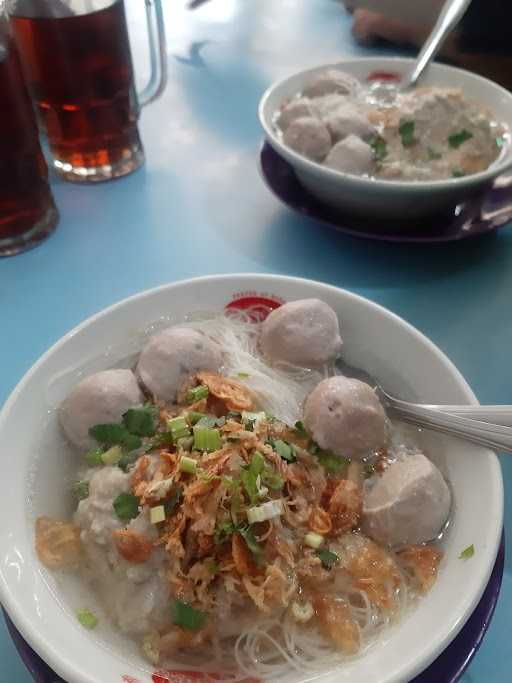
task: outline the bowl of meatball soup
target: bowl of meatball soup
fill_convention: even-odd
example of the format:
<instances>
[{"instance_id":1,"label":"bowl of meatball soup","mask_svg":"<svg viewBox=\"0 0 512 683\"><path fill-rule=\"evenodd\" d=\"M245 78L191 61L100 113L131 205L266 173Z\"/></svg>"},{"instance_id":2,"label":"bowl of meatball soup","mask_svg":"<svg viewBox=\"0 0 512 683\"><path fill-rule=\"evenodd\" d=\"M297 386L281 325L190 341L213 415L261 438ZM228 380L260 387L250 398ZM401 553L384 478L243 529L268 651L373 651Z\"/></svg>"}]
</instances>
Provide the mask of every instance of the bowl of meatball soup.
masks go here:
<instances>
[{"instance_id":1,"label":"bowl of meatball soup","mask_svg":"<svg viewBox=\"0 0 512 683\"><path fill-rule=\"evenodd\" d=\"M276 152L290 163L303 187L323 202L357 217L408 219L440 214L486 189L512 165L510 146L510 127L512 123L512 95L495 83L467 71L436 63L431 65L417 88L400 92L400 81L412 66L412 60L403 58L358 58L303 71L272 85L263 96L259 108L259 117L267 139Z\"/></svg>"},{"instance_id":2,"label":"bowl of meatball soup","mask_svg":"<svg viewBox=\"0 0 512 683\"><path fill-rule=\"evenodd\" d=\"M67 683L131 681L150 683L166 672L192 671L194 680L258 680L391 683L409 680L428 666L456 636L479 601L494 564L502 529L503 501L501 470L494 452L396 422L381 403L374 387L343 374L340 359L375 376L389 391L405 399L433 403L477 403L474 394L455 366L430 340L392 312L349 292L317 282L281 276L240 274L203 277L167 285L129 297L85 321L48 350L16 387L0 413L0 437L9 446L8 483L0 500L0 512L9 522L0 529L0 600L25 639Z\"/></svg>"}]
</instances>

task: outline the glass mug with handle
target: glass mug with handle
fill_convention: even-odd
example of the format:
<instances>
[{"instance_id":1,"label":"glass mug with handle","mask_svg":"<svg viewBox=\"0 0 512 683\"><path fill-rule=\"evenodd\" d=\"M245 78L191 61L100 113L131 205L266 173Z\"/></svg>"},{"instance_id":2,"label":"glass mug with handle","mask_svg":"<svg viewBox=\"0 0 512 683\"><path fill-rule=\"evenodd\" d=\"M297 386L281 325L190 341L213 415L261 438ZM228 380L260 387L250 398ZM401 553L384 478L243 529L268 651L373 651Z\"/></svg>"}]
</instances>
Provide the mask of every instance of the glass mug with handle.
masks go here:
<instances>
[{"instance_id":1,"label":"glass mug with handle","mask_svg":"<svg viewBox=\"0 0 512 683\"><path fill-rule=\"evenodd\" d=\"M82 182L103 181L129 174L144 162L144 153L137 125L141 107L155 100L165 87L167 75L165 35L161 0L145 0L150 45L151 77L145 89L137 96L126 20L124 0L7 0L8 12L27 80L38 112L41 125L46 133L57 173L68 180Z\"/></svg>"},{"instance_id":2,"label":"glass mug with handle","mask_svg":"<svg viewBox=\"0 0 512 683\"><path fill-rule=\"evenodd\" d=\"M20 62L4 10L4 1L0 0L0 256L13 255L37 245L53 231L58 223L59 217L48 182L48 169L40 146L37 122L28 91L24 81Z\"/></svg>"}]
</instances>

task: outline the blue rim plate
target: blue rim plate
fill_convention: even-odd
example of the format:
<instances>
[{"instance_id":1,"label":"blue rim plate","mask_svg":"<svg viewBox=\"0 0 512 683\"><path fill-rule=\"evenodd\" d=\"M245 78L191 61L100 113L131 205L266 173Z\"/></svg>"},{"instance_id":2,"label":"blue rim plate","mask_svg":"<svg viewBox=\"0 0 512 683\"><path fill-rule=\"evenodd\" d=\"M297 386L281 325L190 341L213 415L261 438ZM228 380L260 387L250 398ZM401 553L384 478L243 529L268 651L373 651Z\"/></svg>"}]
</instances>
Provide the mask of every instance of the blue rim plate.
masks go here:
<instances>
[{"instance_id":1,"label":"blue rim plate","mask_svg":"<svg viewBox=\"0 0 512 683\"><path fill-rule=\"evenodd\" d=\"M295 212L321 223L339 232L356 237L389 242L428 244L443 243L463 240L489 234L512 221L512 178L506 177L498 178L495 184L465 203L454 207L450 213L431 218L422 225L416 221L410 226L406 223L398 225L373 219L365 220L342 213L335 209L323 204L302 187L291 165L276 152L268 142L263 142L260 155L260 171L267 186L278 199Z\"/></svg>"},{"instance_id":2,"label":"blue rim plate","mask_svg":"<svg viewBox=\"0 0 512 683\"><path fill-rule=\"evenodd\" d=\"M493 570L487 586L478 605L467 622L458 635L441 655L424 671L410 683L456 683L467 668L480 646L492 620L501 587L504 569L505 548L504 535L502 535L501 543ZM32 649L16 629L12 622L4 611L7 627L18 652L28 670L36 683L64 683Z\"/></svg>"}]
</instances>

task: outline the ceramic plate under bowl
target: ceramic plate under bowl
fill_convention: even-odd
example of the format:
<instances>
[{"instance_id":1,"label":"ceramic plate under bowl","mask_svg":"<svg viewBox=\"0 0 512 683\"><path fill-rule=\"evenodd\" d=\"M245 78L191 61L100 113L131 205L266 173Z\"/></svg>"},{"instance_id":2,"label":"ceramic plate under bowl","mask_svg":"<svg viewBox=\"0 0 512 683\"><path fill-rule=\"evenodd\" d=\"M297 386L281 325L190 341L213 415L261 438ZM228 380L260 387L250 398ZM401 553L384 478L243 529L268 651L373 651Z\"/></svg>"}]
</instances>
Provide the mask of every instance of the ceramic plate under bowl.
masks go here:
<instances>
[{"instance_id":1,"label":"ceramic plate under bowl","mask_svg":"<svg viewBox=\"0 0 512 683\"><path fill-rule=\"evenodd\" d=\"M260 155L260 168L266 184L276 197L290 208L304 216L320 222L339 232L356 237L391 242L430 244L458 241L489 234L512 221L512 175L507 184L503 179L483 193L478 193L470 201L452 208L450 212L432 217L423 222L412 219L408 223L397 226L396 221L371 219L364 220L322 203L300 184L292 166L267 143L263 142Z\"/></svg>"},{"instance_id":2,"label":"ceramic plate under bowl","mask_svg":"<svg viewBox=\"0 0 512 683\"><path fill-rule=\"evenodd\" d=\"M210 276L165 286L136 295L97 314L66 335L33 366L11 395L0 414L0 442L9 445L8 485L3 488L0 500L0 518L10 522L0 526L0 599L21 634L54 671L69 683L152 683L158 675L142 658L136 646L117 635L100 613L100 623L94 631L87 631L78 624L74 610L86 606L95 609L92 597L81 583L51 574L39 564L34 551L34 517L41 514L58 517L70 514L64 494L76 466L58 428L55 409L81 376L108 368L140 348L150 329L182 320L188 314L204 310L223 311L227 306L248 308L255 319L264 310L290 300L311 297L322 299L335 310L341 322L345 359L349 364L365 368L394 393L406 399L434 403L476 403L476 398L460 373L433 343L393 313L352 293L316 282L276 275L241 275ZM503 484L499 462L493 452L452 439L422 433L429 444L429 455L440 467L452 486L454 513L444 543L444 552L437 582L421 604L394 627L386 630L367 654L315 679L324 683L400 683L413 678L433 662L455 638L477 606L490 579L500 543L503 514ZM467 562L459 560L460 551L474 543L475 555ZM305 680L301 673L289 676L294 683Z\"/></svg>"}]
</instances>

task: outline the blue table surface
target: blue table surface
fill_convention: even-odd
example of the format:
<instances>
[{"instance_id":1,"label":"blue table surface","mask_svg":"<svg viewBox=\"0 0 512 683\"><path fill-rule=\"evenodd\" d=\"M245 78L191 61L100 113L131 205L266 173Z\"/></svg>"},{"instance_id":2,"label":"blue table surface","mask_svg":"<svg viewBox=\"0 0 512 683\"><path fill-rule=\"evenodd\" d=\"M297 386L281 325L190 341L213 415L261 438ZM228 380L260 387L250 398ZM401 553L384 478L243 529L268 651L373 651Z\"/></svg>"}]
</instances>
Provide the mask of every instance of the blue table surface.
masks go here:
<instances>
[{"instance_id":1,"label":"blue table surface","mask_svg":"<svg viewBox=\"0 0 512 683\"><path fill-rule=\"evenodd\" d=\"M508 227L480 241L432 247L398 246L364 241L338 235L288 211L268 192L259 174L257 161L262 137L256 113L260 96L272 81L303 68L364 53L350 35L350 19L337 0L215 0L192 13L184 9L184 1L164 2L168 35L169 86L162 98L142 112L141 129L147 155L145 167L126 179L97 186L77 186L53 179L54 193L62 214L58 231L45 244L25 254L0 261L0 301L3 323L0 339L1 403L37 358L65 332L90 315L120 299L156 285L201 274L236 272L275 272L317 279L357 292L391 309L419 328L446 352L466 377L482 403L511 403L511 375L512 321L509 310L512 287L512 230ZM487 638L463 679L464 683L511 681L510 614L512 610L512 566L509 554L499 603ZM148 75L143 3L126 0L135 64L141 84ZM29 683L30 679L15 650L0 617L0 682ZM512 548L512 458L501 457L507 496L507 547Z\"/></svg>"}]
</instances>

